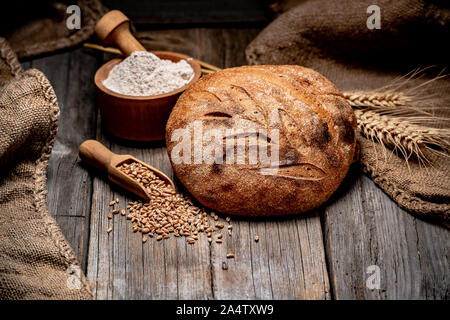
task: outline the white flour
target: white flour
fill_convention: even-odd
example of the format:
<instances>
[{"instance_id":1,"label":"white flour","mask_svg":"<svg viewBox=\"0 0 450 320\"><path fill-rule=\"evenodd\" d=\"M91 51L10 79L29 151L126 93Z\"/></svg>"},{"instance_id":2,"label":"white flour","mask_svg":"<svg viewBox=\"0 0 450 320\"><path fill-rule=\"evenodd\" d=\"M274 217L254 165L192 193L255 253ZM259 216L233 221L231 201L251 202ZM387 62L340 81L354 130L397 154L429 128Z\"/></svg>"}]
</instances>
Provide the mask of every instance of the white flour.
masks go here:
<instances>
[{"instance_id":1,"label":"white flour","mask_svg":"<svg viewBox=\"0 0 450 320\"><path fill-rule=\"evenodd\" d=\"M143 51L132 52L132 54L111 70L106 80L103 81L103 85L107 88L117 93L133 96L152 96L167 93L175 90L183 86L192 80L194 72L191 66L184 59L176 63L169 60L164 60L149 52Z\"/></svg>"}]
</instances>

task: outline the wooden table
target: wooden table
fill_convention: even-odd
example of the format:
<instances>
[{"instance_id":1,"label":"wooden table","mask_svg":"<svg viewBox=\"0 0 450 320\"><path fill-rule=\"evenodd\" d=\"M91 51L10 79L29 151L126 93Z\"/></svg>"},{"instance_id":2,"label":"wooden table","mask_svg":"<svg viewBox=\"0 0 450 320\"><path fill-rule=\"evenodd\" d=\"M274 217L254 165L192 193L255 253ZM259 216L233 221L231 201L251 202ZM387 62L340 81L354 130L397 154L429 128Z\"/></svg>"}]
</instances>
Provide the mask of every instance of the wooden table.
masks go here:
<instances>
[{"instance_id":1,"label":"wooden table","mask_svg":"<svg viewBox=\"0 0 450 320\"><path fill-rule=\"evenodd\" d=\"M102 128L97 106L93 77L96 70L109 56L87 49L78 48L24 62L24 68L36 68L44 72L55 89L61 110L58 134L48 170L48 207L75 251L98 299L442 299L449 298L450 277L449 268L449 232L444 228L421 221L402 210L354 165L341 187L328 203L311 213L295 217L262 220L233 218L233 237L226 236L223 244L209 245L204 236L193 246L180 237L158 242L153 239L142 244L141 234L132 232L130 222L118 214L111 220L107 219L109 200L120 198L120 207L124 208L130 198L121 190L108 184L103 177L81 165L78 156L78 147L82 140L96 138L117 153L129 153L153 165L173 177L165 146L160 143L147 144L127 143L108 136ZM154 32L145 42L151 48L179 51L221 67L245 65L244 50L247 44L257 34L258 29L215 29L197 28ZM378 266L380 273L380 289L366 288L366 281L374 271L367 270L372 265ZM235 253L235 259L225 259L228 252ZM110 225L115 230L108 235L106 231ZM260 239L257 244L253 239L256 234Z\"/></svg>"}]
</instances>

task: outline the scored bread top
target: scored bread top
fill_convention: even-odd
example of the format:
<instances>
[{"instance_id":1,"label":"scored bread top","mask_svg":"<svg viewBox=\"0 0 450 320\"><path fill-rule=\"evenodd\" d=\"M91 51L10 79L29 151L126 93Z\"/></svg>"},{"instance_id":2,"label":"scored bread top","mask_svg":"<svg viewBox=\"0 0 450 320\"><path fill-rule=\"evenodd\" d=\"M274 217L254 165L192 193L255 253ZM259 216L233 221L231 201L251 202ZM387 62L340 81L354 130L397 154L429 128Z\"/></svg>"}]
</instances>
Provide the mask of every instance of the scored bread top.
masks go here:
<instances>
[{"instance_id":1,"label":"scored bread top","mask_svg":"<svg viewBox=\"0 0 450 320\"><path fill-rule=\"evenodd\" d=\"M345 176L353 159L356 143L355 137L356 121L353 111L336 87L322 75L308 68L287 66L248 66L226 69L202 78L181 95L169 118L166 129L167 148L175 174L192 195L202 204L214 210L228 214L262 216L300 213L316 208L331 196ZM250 156L250 146L256 142L260 146L266 146L269 158L272 150L278 150L277 161L263 162L258 155L256 160ZM195 134L194 123L200 123L203 134L212 130L225 133L223 139L205 135L201 138ZM239 143L245 147L244 160L237 164ZM222 154L211 151L218 144L222 150ZM254 132L258 132L257 138L250 138ZM186 156L181 162L180 156ZM184 131L182 136L176 134Z\"/></svg>"}]
</instances>

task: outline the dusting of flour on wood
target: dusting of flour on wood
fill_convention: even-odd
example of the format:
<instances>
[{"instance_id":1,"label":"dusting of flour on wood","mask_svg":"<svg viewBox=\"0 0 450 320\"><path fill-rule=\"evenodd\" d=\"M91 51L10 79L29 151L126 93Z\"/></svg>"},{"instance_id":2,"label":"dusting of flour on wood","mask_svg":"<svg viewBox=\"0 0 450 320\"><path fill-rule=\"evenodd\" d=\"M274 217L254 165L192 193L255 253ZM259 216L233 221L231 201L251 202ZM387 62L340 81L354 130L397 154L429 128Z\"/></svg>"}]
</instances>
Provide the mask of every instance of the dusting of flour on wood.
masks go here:
<instances>
[{"instance_id":1,"label":"dusting of flour on wood","mask_svg":"<svg viewBox=\"0 0 450 320\"><path fill-rule=\"evenodd\" d=\"M152 53L144 51L136 51L112 69L107 78L103 83L106 88L120 94L135 96L151 96L168 93L182 87L191 81L194 76L194 71L185 59L175 63L169 60L161 59Z\"/></svg>"}]
</instances>

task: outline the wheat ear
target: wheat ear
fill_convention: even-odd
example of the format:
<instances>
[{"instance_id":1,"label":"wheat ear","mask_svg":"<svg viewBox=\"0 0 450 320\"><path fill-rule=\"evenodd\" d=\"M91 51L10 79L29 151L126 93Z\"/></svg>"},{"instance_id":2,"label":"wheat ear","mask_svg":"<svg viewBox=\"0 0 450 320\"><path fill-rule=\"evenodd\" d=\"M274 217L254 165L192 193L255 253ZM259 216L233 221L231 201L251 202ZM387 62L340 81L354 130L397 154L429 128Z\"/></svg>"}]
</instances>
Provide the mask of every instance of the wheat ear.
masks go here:
<instances>
[{"instance_id":1,"label":"wheat ear","mask_svg":"<svg viewBox=\"0 0 450 320\"><path fill-rule=\"evenodd\" d=\"M351 91L347 92L343 92L344 97L346 98L350 105L358 107L391 107L391 108L408 105L406 104L411 101L411 98L401 92L385 91L387 92L365 91Z\"/></svg>"},{"instance_id":2,"label":"wheat ear","mask_svg":"<svg viewBox=\"0 0 450 320\"><path fill-rule=\"evenodd\" d=\"M343 92L344 97L351 106L358 109L367 109L374 110L381 114L397 116L413 116L422 115L435 116L436 113L441 113L440 110L445 109L450 101L439 96L431 91L430 94L431 85L439 80L448 76L442 71L433 78L429 80L419 82L418 80L425 76L425 72L432 67L417 69L412 71L407 74L396 79L388 85L377 89L350 91Z\"/></svg>"},{"instance_id":3,"label":"wheat ear","mask_svg":"<svg viewBox=\"0 0 450 320\"><path fill-rule=\"evenodd\" d=\"M442 149L447 153L450 149L450 129L441 129L428 127L415 124L406 119L398 118L386 115L382 115L372 111L355 110L355 114L358 122L358 128L364 136L383 145L399 151L407 159L413 156L423 163L428 162L424 152L424 148L436 147Z\"/></svg>"}]
</instances>

